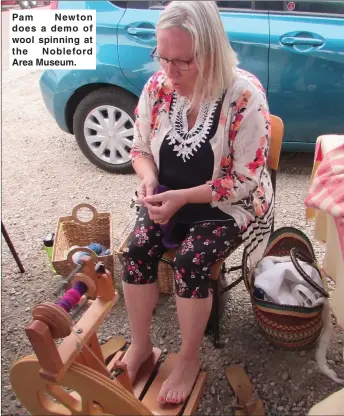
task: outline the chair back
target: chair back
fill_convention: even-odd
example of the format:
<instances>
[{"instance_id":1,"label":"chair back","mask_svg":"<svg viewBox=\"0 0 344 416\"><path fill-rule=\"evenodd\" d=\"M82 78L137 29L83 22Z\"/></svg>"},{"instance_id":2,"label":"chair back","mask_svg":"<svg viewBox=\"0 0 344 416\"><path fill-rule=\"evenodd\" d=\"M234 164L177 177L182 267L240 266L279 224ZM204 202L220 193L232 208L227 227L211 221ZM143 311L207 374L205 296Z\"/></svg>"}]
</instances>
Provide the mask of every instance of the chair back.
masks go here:
<instances>
[{"instance_id":1,"label":"chair back","mask_svg":"<svg viewBox=\"0 0 344 416\"><path fill-rule=\"evenodd\" d=\"M278 116L270 115L271 127L271 134L270 145L267 163L268 167L276 172L278 169L279 163L284 131L284 125L282 120Z\"/></svg>"}]
</instances>

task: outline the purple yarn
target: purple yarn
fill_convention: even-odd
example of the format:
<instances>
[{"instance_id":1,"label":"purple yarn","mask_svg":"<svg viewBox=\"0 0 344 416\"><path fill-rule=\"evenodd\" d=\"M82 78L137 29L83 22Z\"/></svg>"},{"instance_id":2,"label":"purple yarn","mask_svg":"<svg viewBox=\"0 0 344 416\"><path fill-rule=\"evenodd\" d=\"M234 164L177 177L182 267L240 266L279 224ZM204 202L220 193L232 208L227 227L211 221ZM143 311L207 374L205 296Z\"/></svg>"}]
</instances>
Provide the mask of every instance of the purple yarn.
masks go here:
<instances>
[{"instance_id":1,"label":"purple yarn","mask_svg":"<svg viewBox=\"0 0 344 416\"><path fill-rule=\"evenodd\" d=\"M166 224L160 224L160 227L163 234L163 243L165 247L169 249L176 248L179 246L180 242L178 243L177 241L173 241L173 238L171 238L171 234L175 225L175 222L172 217ZM167 186L159 184L155 189L154 192L155 195L158 194L168 191L169 189Z\"/></svg>"},{"instance_id":2,"label":"purple yarn","mask_svg":"<svg viewBox=\"0 0 344 416\"><path fill-rule=\"evenodd\" d=\"M77 281L74 286L74 287L80 294L80 296L82 296L86 293L88 288L86 284L80 281Z\"/></svg>"},{"instance_id":3,"label":"purple yarn","mask_svg":"<svg viewBox=\"0 0 344 416\"><path fill-rule=\"evenodd\" d=\"M66 311L68 313L72 308L72 304L65 299L63 298L56 303L56 304Z\"/></svg>"},{"instance_id":4,"label":"purple yarn","mask_svg":"<svg viewBox=\"0 0 344 416\"><path fill-rule=\"evenodd\" d=\"M82 296L87 292L87 286L84 282L77 281L73 288L68 290L63 297L60 298L56 303L56 305L61 307L63 309L68 313L79 301Z\"/></svg>"}]
</instances>

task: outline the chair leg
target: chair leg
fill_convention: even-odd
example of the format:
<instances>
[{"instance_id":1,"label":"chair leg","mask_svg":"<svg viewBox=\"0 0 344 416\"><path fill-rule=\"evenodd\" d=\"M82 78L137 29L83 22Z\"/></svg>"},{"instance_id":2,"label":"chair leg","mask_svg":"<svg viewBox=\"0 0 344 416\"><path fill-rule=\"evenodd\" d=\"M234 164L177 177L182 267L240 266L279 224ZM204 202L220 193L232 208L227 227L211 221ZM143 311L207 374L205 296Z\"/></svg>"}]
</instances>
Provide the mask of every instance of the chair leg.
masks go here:
<instances>
[{"instance_id":1,"label":"chair leg","mask_svg":"<svg viewBox=\"0 0 344 416\"><path fill-rule=\"evenodd\" d=\"M217 348L223 348L225 344L220 341L220 283L219 279L212 281L213 291L213 307L214 311L213 318L212 327L214 339L214 347Z\"/></svg>"},{"instance_id":2,"label":"chair leg","mask_svg":"<svg viewBox=\"0 0 344 416\"><path fill-rule=\"evenodd\" d=\"M14 258L21 273L24 273L25 271L25 270L14 247L10 238L7 232L3 223L2 221L1 224L1 231L8 246L10 250L13 257Z\"/></svg>"}]
</instances>

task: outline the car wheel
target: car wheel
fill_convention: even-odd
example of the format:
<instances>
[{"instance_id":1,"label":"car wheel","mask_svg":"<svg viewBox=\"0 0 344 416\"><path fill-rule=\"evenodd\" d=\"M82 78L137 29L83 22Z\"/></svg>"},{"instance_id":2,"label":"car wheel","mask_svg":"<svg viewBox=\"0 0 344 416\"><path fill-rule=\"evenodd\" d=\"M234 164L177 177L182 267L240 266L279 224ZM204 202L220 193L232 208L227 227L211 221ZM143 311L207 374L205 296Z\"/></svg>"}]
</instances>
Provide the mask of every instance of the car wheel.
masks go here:
<instances>
[{"instance_id":1,"label":"car wheel","mask_svg":"<svg viewBox=\"0 0 344 416\"><path fill-rule=\"evenodd\" d=\"M134 111L137 101L133 96L115 87L108 87L96 90L85 97L79 104L75 112L73 126L76 140L81 150L88 160L98 167L106 171L113 173L126 173L133 172L130 155L134 132Z\"/></svg>"},{"instance_id":2,"label":"car wheel","mask_svg":"<svg viewBox=\"0 0 344 416\"><path fill-rule=\"evenodd\" d=\"M30 8L30 4L29 0L19 0L19 6L23 9L28 9Z\"/></svg>"}]
</instances>

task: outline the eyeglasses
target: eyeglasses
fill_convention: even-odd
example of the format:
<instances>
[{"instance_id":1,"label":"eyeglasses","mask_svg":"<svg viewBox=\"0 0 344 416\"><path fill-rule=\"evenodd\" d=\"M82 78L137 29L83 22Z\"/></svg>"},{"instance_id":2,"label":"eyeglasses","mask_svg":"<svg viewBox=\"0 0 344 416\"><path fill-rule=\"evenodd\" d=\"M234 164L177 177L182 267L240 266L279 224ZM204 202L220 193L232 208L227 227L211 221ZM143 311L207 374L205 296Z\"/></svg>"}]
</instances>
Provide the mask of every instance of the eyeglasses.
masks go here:
<instances>
[{"instance_id":1,"label":"eyeglasses","mask_svg":"<svg viewBox=\"0 0 344 416\"><path fill-rule=\"evenodd\" d=\"M189 70L189 64L192 62L193 58L187 61L175 59L174 60L170 60L166 58L163 58L157 55L156 54L157 48L154 48L150 55L154 61L158 62L162 67L163 67L167 66L170 61L178 70L185 71Z\"/></svg>"}]
</instances>

